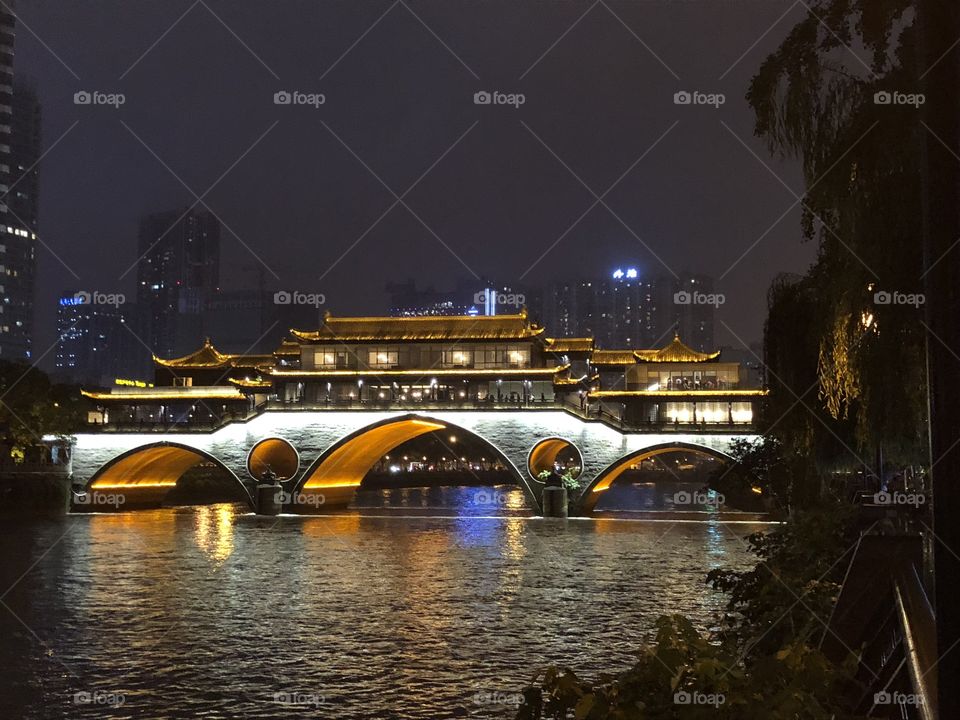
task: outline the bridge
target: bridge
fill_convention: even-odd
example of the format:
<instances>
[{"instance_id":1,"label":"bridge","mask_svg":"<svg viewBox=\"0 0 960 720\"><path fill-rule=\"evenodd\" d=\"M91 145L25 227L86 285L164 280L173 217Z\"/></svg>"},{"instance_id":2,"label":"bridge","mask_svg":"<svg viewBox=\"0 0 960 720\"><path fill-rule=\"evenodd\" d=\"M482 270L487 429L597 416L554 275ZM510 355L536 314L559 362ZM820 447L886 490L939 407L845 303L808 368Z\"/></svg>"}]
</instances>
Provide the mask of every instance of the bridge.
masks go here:
<instances>
[{"instance_id":1,"label":"bridge","mask_svg":"<svg viewBox=\"0 0 960 720\"><path fill-rule=\"evenodd\" d=\"M588 419L566 409L431 410L423 413L369 409L339 410L266 410L247 420L231 422L213 430L197 432L94 432L77 434L72 459L73 482L93 495L92 507L108 503L102 496L123 495L128 503L159 503L189 469L205 461L218 466L238 483L252 510L257 510L257 468L270 467L280 478L286 496L283 512L304 513L347 505L374 464L400 444L429 432L448 431L478 439L503 464L525 495L532 514L542 511L542 485L536 476L552 466L559 452L572 448L582 457L579 493L570 499L571 514L588 514L601 496L625 470L647 458L680 449L727 460L734 439L755 439L751 432L729 431L649 432L619 429L600 419Z\"/></svg>"},{"instance_id":2,"label":"bridge","mask_svg":"<svg viewBox=\"0 0 960 720\"><path fill-rule=\"evenodd\" d=\"M77 435L72 457L73 484L89 491L96 507L103 496L118 495L133 503L161 502L190 468L206 462L219 467L238 483L252 508L265 510L256 478L281 479L285 512L304 512L348 505L371 468L395 448L427 433L454 431L481 443L524 491L532 513L543 511L544 489L537 476L565 452L577 455L580 489L570 501L572 513L590 513L600 496L628 469L646 458L674 450L692 451L727 460L733 440L752 437L755 406L764 396L743 364L688 347L676 336L665 347L650 349L598 349L591 338L545 338L543 329L523 313L497 316L337 317L327 314L318 330L293 330L272 353L258 355L221 353L208 338L199 349L181 358L155 358L154 382L125 380L108 390L83 391L91 404L91 429Z\"/></svg>"}]
</instances>

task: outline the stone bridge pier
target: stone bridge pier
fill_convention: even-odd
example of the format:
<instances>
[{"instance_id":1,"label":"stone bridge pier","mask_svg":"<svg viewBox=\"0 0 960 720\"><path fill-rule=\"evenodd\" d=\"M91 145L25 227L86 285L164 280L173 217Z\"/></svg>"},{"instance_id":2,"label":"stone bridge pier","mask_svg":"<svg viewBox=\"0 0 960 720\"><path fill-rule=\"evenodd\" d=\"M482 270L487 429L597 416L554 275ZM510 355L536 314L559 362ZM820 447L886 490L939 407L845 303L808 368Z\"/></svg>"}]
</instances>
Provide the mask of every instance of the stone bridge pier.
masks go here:
<instances>
[{"instance_id":1,"label":"stone bridge pier","mask_svg":"<svg viewBox=\"0 0 960 720\"><path fill-rule=\"evenodd\" d=\"M204 461L215 463L237 480L253 510L257 510L256 480L249 471L259 464L282 468L283 512L312 512L317 508L347 505L367 472L382 456L404 442L423 434L441 430L472 435L489 445L491 454L499 458L525 493L532 514L540 514L542 485L534 479L537 469L550 466L559 451L572 444L582 456L581 492L571 499L571 514L584 514L592 510L601 492L611 485L623 471L643 458L680 448L727 459L733 440L755 435L704 432L676 433L623 432L598 420L587 420L563 410L466 410L411 412L364 410L281 410L265 411L247 421L231 423L212 431L131 432L96 432L77 434L72 461L73 485L87 490L77 496L77 506L107 504L112 495L139 503L160 502L188 469ZM288 442L295 452L282 452Z\"/></svg>"}]
</instances>

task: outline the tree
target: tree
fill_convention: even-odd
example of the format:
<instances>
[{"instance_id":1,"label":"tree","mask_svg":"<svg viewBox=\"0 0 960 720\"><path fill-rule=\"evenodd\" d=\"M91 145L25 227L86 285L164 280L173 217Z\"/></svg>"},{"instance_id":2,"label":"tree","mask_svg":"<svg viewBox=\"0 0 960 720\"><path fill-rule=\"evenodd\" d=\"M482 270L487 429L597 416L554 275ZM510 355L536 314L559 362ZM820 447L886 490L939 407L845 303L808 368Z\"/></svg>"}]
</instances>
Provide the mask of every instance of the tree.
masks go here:
<instances>
[{"instance_id":1,"label":"tree","mask_svg":"<svg viewBox=\"0 0 960 720\"><path fill-rule=\"evenodd\" d=\"M818 259L807 276L788 283L780 277L771 290L770 317L766 326L774 430L786 445L811 453L821 472L843 465L870 464L879 447L895 463L923 463L925 446L924 335L920 312L923 259L917 241L922 203L918 102L911 90L919 86L918 39L911 0L817 0L753 78L747 97L756 114L756 133L766 141L773 153L800 159L807 187L802 206L802 237L818 245ZM797 403L809 387L808 379L816 386L816 393ZM862 59L852 48L861 48Z\"/></svg>"},{"instance_id":2,"label":"tree","mask_svg":"<svg viewBox=\"0 0 960 720\"><path fill-rule=\"evenodd\" d=\"M16 362L0 361L0 441L11 450L22 452L24 448L39 445L44 435L67 436L81 428L84 420L86 407L76 387L52 384L47 375L35 367Z\"/></svg>"}]
</instances>

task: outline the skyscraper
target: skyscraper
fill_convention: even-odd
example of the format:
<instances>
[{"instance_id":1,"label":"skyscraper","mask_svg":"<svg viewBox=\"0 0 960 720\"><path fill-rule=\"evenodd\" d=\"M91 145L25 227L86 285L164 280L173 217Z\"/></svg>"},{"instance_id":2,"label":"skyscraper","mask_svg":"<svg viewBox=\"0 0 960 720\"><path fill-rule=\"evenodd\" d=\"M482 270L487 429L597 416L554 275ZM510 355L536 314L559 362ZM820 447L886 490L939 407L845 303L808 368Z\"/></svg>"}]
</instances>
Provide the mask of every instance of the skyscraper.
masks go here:
<instances>
[{"instance_id":1,"label":"skyscraper","mask_svg":"<svg viewBox=\"0 0 960 720\"><path fill-rule=\"evenodd\" d=\"M55 360L57 379L85 384L109 386L119 377L131 376L131 350L136 342L132 334L124 328L125 320L119 307L111 305L102 305L85 302L76 292L66 292L60 298L58 304L57 327L59 337Z\"/></svg>"},{"instance_id":2,"label":"skyscraper","mask_svg":"<svg viewBox=\"0 0 960 720\"><path fill-rule=\"evenodd\" d=\"M34 233L39 233L39 163L41 152L41 127L42 117L41 108L34 84L18 77L15 81L13 97L13 120L11 138L13 184L7 198L8 205L13 214Z\"/></svg>"},{"instance_id":3,"label":"skyscraper","mask_svg":"<svg viewBox=\"0 0 960 720\"><path fill-rule=\"evenodd\" d=\"M700 352L709 352L714 350L714 316L719 303L719 296L715 294L713 278L704 274L682 273L679 278L669 278L673 282L664 286L665 291L669 287L669 296L661 298L661 306L664 310L660 325L673 327L688 346Z\"/></svg>"},{"instance_id":4,"label":"skyscraper","mask_svg":"<svg viewBox=\"0 0 960 720\"><path fill-rule=\"evenodd\" d=\"M662 278L643 278L635 268L615 270L607 284L603 309L604 323L601 338L602 346L610 348L648 348L660 344L665 330L657 318L661 301L659 289L663 282Z\"/></svg>"},{"instance_id":5,"label":"skyscraper","mask_svg":"<svg viewBox=\"0 0 960 720\"><path fill-rule=\"evenodd\" d=\"M713 281L708 276L684 273L678 277L668 276L643 277L636 268L624 267L614 271L607 276L555 282L547 286L543 295L543 321L550 335L556 337L593 337L598 347L610 349L621 348L639 349L660 346L678 332L685 343L700 352L712 351L715 304L711 304Z\"/></svg>"},{"instance_id":6,"label":"skyscraper","mask_svg":"<svg viewBox=\"0 0 960 720\"><path fill-rule=\"evenodd\" d=\"M220 222L211 214L203 210L158 212L144 217L140 222L137 303L140 314L138 332L154 354L164 357L172 357L195 349L196 339L202 329L201 313L219 288Z\"/></svg>"},{"instance_id":7,"label":"skyscraper","mask_svg":"<svg viewBox=\"0 0 960 720\"><path fill-rule=\"evenodd\" d=\"M606 328L603 308L606 304L608 287L604 279L593 278L554 282L548 285L543 293L543 322L549 334L555 337L591 337L598 338L598 343L605 342Z\"/></svg>"},{"instance_id":8,"label":"skyscraper","mask_svg":"<svg viewBox=\"0 0 960 720\"><path fill-rule=\"evenodd\" d=\"M38 227L37 208L37 179L36 160L40 154L39 106L34 92L25 86L14 90L14 56L15 18L10 3L0 4L0 359L27 360L32 358L33 314L33 300L36 262L35 245Z\"/></svg>"}]
</instances>

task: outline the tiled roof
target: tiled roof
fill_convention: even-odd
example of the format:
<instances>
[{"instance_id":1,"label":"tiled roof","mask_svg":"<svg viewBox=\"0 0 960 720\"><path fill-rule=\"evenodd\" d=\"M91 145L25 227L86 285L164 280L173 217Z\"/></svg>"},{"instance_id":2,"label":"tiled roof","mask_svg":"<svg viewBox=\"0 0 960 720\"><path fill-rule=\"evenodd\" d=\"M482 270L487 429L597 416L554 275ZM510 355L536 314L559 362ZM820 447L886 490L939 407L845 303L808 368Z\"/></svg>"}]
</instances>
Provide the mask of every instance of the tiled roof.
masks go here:
<instances>
[{"instance_id":1,"label":"tiled roof","mask_svg":"<svg viewBox=\"0 0 960 720\"><path fill-rule=\"evenodd\" d=\"M448 342L478 340L520 341L539 336L544 332L543 328L531 323L525 312L515 315L485 316L427 316L405 317L351 317L339 318L327 316L318 331L290 330L298 340L310 342L413 342L417 341Z\"/></svg>"}]
</instances>

